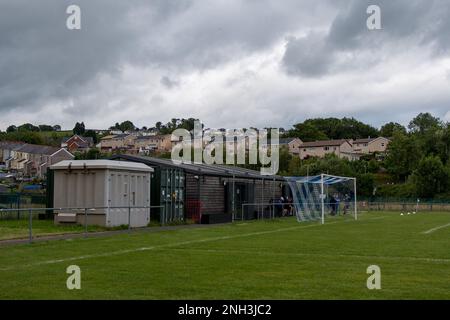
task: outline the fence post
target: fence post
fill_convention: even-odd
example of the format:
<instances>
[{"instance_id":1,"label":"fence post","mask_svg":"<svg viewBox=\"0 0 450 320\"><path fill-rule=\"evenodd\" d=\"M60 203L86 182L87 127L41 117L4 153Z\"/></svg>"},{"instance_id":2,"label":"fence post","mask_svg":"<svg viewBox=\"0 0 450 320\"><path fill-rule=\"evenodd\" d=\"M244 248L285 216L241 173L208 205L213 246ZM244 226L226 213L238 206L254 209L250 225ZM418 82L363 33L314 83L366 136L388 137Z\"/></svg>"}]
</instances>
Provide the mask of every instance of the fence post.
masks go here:
<instances>
[{"instance_id":1,"label":"fence post","mask_svg":"<svg viewBox=\"0 0 450 320\"><path fill-rule=\"evenodd\" d=\"M84 208L84 216L85 232L84 230L85 234L85 237L87 237L88 230L87 217L87 208Z\"/></svg>"},{"instance_id":2,"label":"fence post","mask_svg":"<svg viewBox=\"0 0 450 320\"><path fill-rule=\"evenodd\" d=\"M16 200L16 206L18 210L17 211L17 219L20 220L20 194L18 194Z\"/></svg>"},{"instance_id":3,"label":"fence post","mask_svg":"<svg viewBox=\"0 0 450 320\"><path fill-rule=\"evenodd\" d=\"M32 243L33 239L32 228L32 211L30 208L29 213L29 243Z\"/></svg>"},{"instance_id":4,"label":"fence post","mask_svg":"<svg viewBox=\"0 0 450 320\"><path fill-rule=\"evenodd\" d=\"M164 226L165 224L165 208L167 207L163 206L162 209L163 209L162 211L162 215L160 215L161 225Z\"/></svg>"},{"instance_id":5,"label":"fence post","mask_svg":"<svg viewBox=\"0 0 450 320\"><path fill-rule=\"evenodd\" d=\"M130 232L131 228L131 206L129 203L128 210L128 229Z\"/></svg>"}]
</instances>

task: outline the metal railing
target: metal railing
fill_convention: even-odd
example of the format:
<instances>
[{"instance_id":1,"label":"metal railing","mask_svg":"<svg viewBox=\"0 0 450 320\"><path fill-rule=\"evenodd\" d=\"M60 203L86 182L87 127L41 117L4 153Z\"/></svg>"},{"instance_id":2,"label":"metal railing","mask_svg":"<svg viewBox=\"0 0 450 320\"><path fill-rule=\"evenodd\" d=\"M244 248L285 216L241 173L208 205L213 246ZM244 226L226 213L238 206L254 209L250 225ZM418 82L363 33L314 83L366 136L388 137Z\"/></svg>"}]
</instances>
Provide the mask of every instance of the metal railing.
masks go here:
<instances>
[{"instance_id":1,"label":"metal railing","mask_svg":"<svg viewBox=\"0 0 450 320\"><path fill-rule=\"evenodd\" d=\"M71 207L49 208L30 208L0 209L0 221L1 221L5 213L13 213L22 212L28 215L28 242L33 243L33 214L41 212L45 212L45 215L52 217L45 220L54 220L55 212L66 213L75 212L76 215L83 215L84 219L83 224L79 224L75 218L75 225L84 225L84 236L87 236L88 232L88 215L100 210L123 209L127 210L128 216L128 232L132 229L131 225L132 217L132 211L136 209L149 209L149 224L151 221L151 209L162 209L162 216L160 216L160 223L162 226L166 224L165 206L126 206L108 207ZM3 239L7 241L12 239ZM22 220L20 219L11 219L14 220ZM45 235L53 235L49 233Z\"/></svg>"}]
</instances>

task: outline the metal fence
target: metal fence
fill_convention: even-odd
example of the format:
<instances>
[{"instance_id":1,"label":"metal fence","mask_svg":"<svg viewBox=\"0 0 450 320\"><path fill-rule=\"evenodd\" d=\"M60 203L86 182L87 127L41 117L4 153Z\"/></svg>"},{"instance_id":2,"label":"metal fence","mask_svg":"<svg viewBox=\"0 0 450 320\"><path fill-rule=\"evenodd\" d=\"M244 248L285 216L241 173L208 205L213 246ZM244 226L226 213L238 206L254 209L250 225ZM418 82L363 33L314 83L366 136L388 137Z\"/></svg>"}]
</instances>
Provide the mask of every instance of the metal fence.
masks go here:
<instances>
[{"instance_id":1,"label":"metal fence","mask_svg":"<svg viewBox=\"0 0 450 320\"><path fill-rule=\"evenodd\" d=\"M152 216L151 209L161 209L161 214L158 222L160 225L164 225L170 222L166 216L164 206L126 206L124 207L76 207L54 208L24 208L4 209L0 209L0 221L10 220L15 221L27 221L28 242L32 243L35 236L35 232L36 228L34 228L33 223L36 219L42 221L42 220L53 221L55 213L75 213L84 217L83 224L75 223L76 226L84 226L83 231L78 230L74 233L84 233L85 237L89 233L88 224L89 216L99 210L118 209L122 209L127 210L128 218L128 222L127 226L128 230L132 230L131 223L134 209L149 209L149 221L152 222ZM49 236L56 234L61 234L61 232L49 232L44 235ZM100 231L105 231L109 229L106 228ZM10 240L8 237L2 240Z\"/></svg>"},{"instance_id":2,"label":"metal fence","mask_svg":"<svg viewBox=\"0 0 450 320\"><path fill-rule=\"evenodd\" d=\"M9 209L32 208L45 208L47 201L47 197L45 194L23 193L0 193L0 209Z\"/></svg>"},{"instance_id":3,"label":"metal fence","mask_svg":"<svg viewBox=\"0 0 450 320\"><path fill-rule=\"evenodd\" d=\"M358 201L358 207L360 210L373 211L450 211L450 202L430 201L425 202L421 201L408 201Z\"/></svg>"},{"instance_id":4,"label":"metal fence","mask_svg":"<svg viewBox=\"0 0 450 320\"><path fill-rule=\"evenodd\" d=\"M300 216L304 216L306 220L312 215L317 215L321 216L322 212L322 202L285 203L281 203L271 202L269 203L243 203L240 209L233 213L233 221L237 220L272 219L279 217L290 216L296 216L298 208L300 208ZM354 202L344 203L346 202L335 203L327 202L323 202L324 208L324 215L345 215L347 214L357 217L357 212L355 208ZM332 212L330 212L332 207L334 208Z\"/></svg>"}]
</instances>

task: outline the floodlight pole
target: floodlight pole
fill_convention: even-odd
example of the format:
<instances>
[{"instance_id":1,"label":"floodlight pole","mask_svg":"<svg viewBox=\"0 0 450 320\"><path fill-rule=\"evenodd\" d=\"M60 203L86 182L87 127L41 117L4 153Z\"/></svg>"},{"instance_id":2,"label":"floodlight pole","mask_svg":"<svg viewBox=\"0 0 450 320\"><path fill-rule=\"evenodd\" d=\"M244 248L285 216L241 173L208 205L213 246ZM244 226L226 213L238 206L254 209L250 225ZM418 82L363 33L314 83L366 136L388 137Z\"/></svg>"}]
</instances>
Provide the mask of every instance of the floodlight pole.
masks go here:
<instances>
[{"instance_id":1,"label":"floodlight pole","mask_svg":"<svg viewBox=\"0 0 450 320\"><path fill-rule=\"evenodd\" d=\"M355 221L356 219L357 221L357 189L356 178L354 178L354 203L355 201L354 206Z\"/></svg>"},{"instance_id":2,"label":"floodlight pole","mask_svg":"<svg viewBox=\"0 0 450 320\"><path fill-rule=\"evenodd\" d=\"M324 224L324 192L324 174L321 174L321 208L322 212L321 219L321 223Z\"/></svg>"}]
</instances>

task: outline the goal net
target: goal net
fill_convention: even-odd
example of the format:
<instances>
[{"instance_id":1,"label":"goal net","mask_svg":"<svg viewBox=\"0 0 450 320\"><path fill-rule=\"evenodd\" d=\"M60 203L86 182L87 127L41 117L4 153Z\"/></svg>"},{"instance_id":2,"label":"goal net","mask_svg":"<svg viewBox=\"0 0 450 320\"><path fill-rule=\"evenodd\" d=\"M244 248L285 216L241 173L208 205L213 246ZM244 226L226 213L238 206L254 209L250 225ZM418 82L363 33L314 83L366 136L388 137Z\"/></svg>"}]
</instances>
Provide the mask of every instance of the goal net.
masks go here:
<instances>
[{"instance_id":1,"label":"goal net","mask_svg":"<svg viewBox=\"0 0 450 320\"><path fill-rule=\"evenodd\" d=\"M324 224L326 216L343 216L357 219L356 192L356 178L335 176L326 174L306 177L288 177L286 178L292 194L292 200L298 221L319 220Z\"/></svg>"}]
</instances>

